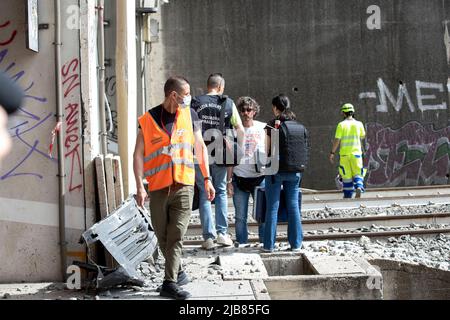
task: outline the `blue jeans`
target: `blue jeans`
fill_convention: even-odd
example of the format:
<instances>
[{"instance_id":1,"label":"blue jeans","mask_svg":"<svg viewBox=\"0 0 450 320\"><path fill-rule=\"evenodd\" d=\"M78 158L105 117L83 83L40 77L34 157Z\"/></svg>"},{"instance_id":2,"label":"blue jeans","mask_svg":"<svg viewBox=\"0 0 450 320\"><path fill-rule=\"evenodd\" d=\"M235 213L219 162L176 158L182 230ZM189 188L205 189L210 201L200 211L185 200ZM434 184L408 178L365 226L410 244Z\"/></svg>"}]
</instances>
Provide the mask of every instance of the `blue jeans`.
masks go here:
<instances>
[{"instance_id":1,"label":"blue jeans","mask_svg":"<svg viewBox=\"0 0 450 320\"><path fill-rule=\"evenodd\" d=\"M196 183L199 189L199 211L203 232L203 236L204 240L216 238L218 232L223 235L227 234L228 225L227 216L227 206L228 206L226 189L227 179L227 168L218 166L214 164L210 166L210 172L216 193L215 198L215 216L216 226L214 227L211 204L208 200L207 197L204 185L204 178L198 164L195 171L196 177Z\"/></svg>"},{"instance_id":2,"label":"blue jeans","mask_svg":"<svg viewBox=\"0 0 450 320\"><path fill-rule=\"evenodd\" d=\"M235 223L236 241L242 244L246 244L248 241L248 227L247 223L248 217L248 205L250 194L254 200L254 195L249 192L243 191L238 188L237 184L233 179L233 188L234 192L233 197L233 201L235 209ZM259 232L259 241L263 244L264 228L264 223L260 223L258 228ZM264 179L259 186L264 188Z\"/></svg>"},{"instance_id":3,"label":"blue jeans","mask_svg":"<svg viewBox=\"0 0 450 320\"><path fill-rule=\"evenodd\" d=\"M300 186L302 177L302 173L286 172L280 172L273 176L267 176L265 180L266 202L266 211L264 237L264 249L269 250L273 250L275 244L278 212L280 201L281 186L283 186L285 196L288 219L288 241L292 249L296 249L301 248L303 237L301 221L301 215L299 203L301 203Z\"/></svg>"}]
</instances>

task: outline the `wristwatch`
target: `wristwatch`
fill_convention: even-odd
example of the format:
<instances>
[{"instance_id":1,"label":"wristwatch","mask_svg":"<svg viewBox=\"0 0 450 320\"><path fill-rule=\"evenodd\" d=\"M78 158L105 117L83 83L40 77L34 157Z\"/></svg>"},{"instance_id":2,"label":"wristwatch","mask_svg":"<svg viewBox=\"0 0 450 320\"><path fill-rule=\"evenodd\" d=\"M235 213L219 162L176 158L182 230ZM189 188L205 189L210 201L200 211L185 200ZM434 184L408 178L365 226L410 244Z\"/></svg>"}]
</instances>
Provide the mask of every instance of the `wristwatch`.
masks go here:
<instances>
[{"instance_id":1,"label":"wristwatch","mask_svg":"<svg viewBox=\"0 0 450 320\"><path fill-rule=\"evenodd\" d=\"M233 180L231 177L228 181L227 179L227 184L231 184Z\"/></svg>"},{"instance_id":2,"label":"wristwatch","mask_svg":"<svg viewBox=\"0 0 450 320\"><path fill-rule=\"evenodd\" d=\"M212 179L209 175L208 177L205 177L204 180L206 183L206 180L212 181Z\"/></svg>"}]
</instances>

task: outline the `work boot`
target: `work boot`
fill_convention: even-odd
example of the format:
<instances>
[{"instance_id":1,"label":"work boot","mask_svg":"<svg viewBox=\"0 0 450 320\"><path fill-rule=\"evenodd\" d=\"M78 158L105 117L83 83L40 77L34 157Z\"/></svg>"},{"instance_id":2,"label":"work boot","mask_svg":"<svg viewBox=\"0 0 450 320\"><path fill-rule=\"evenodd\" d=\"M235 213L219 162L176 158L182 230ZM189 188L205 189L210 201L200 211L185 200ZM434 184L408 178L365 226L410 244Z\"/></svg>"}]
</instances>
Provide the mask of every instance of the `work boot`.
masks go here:
<instances>
[{"instance_id":1,"label":"work boot","mask_svg":"<svg viewBox=\"0 0 450 320\"><path fill-rule=\"evenodd\" d=\"M160 294L161 296L170 298L178 300L183 300L187 299L191 297L191 294L180 287L174 282L169 281L165 280L161 288Z\"/></svg>"},{"instance_id":2,"label":"work boot","mask_svg":"<svg viewBox=\"0 0 450 320\"><path fill-rule=\"evenodd\" d=\"M361 188L357 188L356 191L355 198L361 198L362 191Z\"/></svg>"}]
</instances>

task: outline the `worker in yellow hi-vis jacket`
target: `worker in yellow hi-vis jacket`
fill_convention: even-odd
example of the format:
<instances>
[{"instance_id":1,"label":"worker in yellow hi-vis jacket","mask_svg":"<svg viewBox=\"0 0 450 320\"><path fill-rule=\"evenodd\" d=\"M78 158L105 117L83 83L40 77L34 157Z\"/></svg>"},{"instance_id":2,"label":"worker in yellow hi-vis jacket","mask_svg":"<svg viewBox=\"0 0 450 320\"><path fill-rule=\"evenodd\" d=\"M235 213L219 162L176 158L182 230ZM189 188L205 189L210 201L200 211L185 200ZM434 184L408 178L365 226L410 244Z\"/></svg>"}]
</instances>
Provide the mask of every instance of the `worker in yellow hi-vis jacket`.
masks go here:
<instances>
[{"instance_id":1,"label":"worker in yellow hi-vis jacket","mask_svg":"<svg viewBox=\"0 0 450 320\"><path fill-rule=\"evenodd\" d=\"M341 110L344 120L339 123L336 130L335 137L329 157L330 162L334 164L334 158L337 148L340 148L339 157L340 155L339 172L342 178L344 198L352 198L352 197L356 189L356 198L360 198L363 191L364 193L364 177L366 173L366 170L363 165L363 159L365 144L364 140L366 135L363 123L353 118L355 111L354 105L347 103L341 107Z\"/></svg>"}]
</instances>

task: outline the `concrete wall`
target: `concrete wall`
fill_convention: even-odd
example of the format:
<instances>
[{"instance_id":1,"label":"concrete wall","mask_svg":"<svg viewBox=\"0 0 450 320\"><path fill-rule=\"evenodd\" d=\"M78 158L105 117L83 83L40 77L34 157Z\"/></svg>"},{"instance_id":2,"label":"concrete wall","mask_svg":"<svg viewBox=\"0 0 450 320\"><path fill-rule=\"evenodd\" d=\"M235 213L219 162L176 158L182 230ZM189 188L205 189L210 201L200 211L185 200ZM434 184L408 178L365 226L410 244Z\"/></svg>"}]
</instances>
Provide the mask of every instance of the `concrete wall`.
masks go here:
<instances>
[{"instance_id":1,"label":"concrete wall","mask_svg":"<svg viewBox=\"0 0 450 320\"><path fill-rule=\"evenodd\" d=\"M362 275L348 276L350 275L316 275L304 276L278 276L267 278L264 282L272 300L373 300L382 299L381 290L369 290L367 287L367 277Z\"/></svg>"},{"instance_id":2,"label":"concrete wall","mask_svg":"<svg viewBox=\"0 0 450 320\"><path fill-rule=\"evenodd\" d=\"M193 94L204 93L207 76L213 72L222 72L227 80L226 93L234 98L244 95L254 96L263 108L261 120L271 119L271 98L282 92L288 94L299 119L310 129L312 137L312 153L311 164L305 176L304 187L318 189L334 188L334 179L337 169L327 162L336 124L340 121L339 106L348 101L354 103L357 109L357 117L365 123L368 133L370 168L366 183L369 187L442 184L447 182L450 150L449 93L446 85L449 77L450 37L445 37L445 21L450 20L450 2L440 0L377 0L381 18L380 29L371 29L377 23L373 11L367 12L373 1L365 0L175 0L162 7L161 28L161 44L152 49L153 103L159 103L162 98L162 86L166 77L173 74L184 74L191 82Z\"/></svg>"},{"instance_id":3,"label":"concrete wall","mask_svg":"<svg viewBox=\"0 0 450 320\"><path fill-rule=\"evenodd\" d=\"M57 149L56 140L52 156L47 153L55 124L56 105L55 90L54 27L53 0L39 0L39 22L49 24L49 29L39 31L40 53L30 52L25 46L26 26L24 1L2 0L0 6L0 69L4 70L24 88L27 95L21 110L11 117L9 121L10 134L13 138L13 150L0 167L0 245L0 282L41 281L52 281L61 279L59 250L58 219ZM94 199L92 175L90 164L86 159L91 159L96 152L90 135L85 138L92 143L87 146L83 155L81 80L79 4L77 0L62 1L62 67L60 71L63 91L63 107L65 111L65 118L62 128L65 134L64 148L66 171L66 213L68 252L68 264L74 259L80 260L85 258L85 249L77 243L85 226L90 226L94 218ZM84 101L85 107L92 107L92 96L90 101ZM83 179L85 168L87 179ZM90 130L89 134L99 135Z\"/></svg>"},{"instance_id":4,"label":"concrete wall","mask_svg":"<svg viewBox=\"0 0 450 320\"><path fill-rule=\"evenodd\" d=\"M387 300L443 300L450 300L450 271L446 271L427 267L420 265L415 265L389 260L376 259L369 261L372 265L376 266L382 275L383 279L383 297Z\"/></svg>"}]
</instances>

